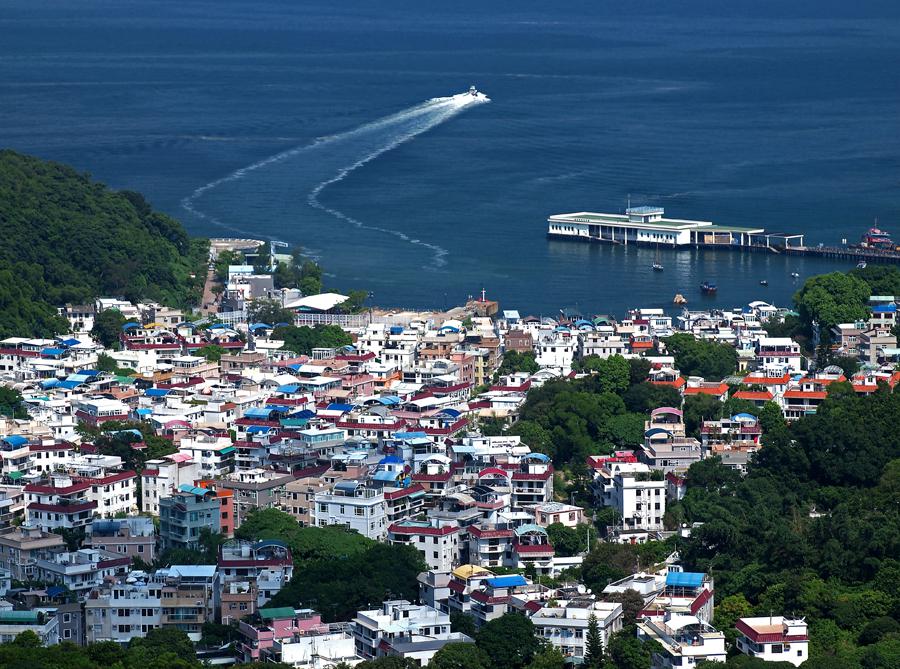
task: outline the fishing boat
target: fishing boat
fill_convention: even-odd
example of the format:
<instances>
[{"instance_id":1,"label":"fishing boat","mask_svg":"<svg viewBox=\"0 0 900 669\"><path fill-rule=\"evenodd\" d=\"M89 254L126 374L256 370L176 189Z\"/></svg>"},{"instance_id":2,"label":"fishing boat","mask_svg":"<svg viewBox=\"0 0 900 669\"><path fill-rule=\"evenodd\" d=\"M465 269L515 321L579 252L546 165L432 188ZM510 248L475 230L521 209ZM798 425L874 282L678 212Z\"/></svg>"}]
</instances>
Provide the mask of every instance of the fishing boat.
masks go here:
<instances>
[{"instance_id":1,"label":"fishing boat","mask_svg":"<svg viewBox=\"0 0 900 669\"><path fill-rule=\"evenodd\" d=\"M677 305L682 305L687 304L687 300L682 294L678 293L679 294L676 294L673 300L673 303Z\"/></svg>"},{"instance_id":2,"label":"fishing boat","mask_svg":"<svg viewBox=\"0 0 900 669\"><path fill-rule=\"evenodd\" d=\"M717 293L717 288L716 284L708 281L704 281L700 287L702 293L708 295Z\"/></svg>"},{"instance_id":3,"label":"fishing boat","mask_svg":"<svg viewBox=\"0 0 900 669\"><path fill-rule=\"evenodd\" d=\"M652 266L652 271L664 271L664 266L662 265L659 253L659 246L657 243L656 250L656 257L655 261Z\"/></svg>"}]
</instances>

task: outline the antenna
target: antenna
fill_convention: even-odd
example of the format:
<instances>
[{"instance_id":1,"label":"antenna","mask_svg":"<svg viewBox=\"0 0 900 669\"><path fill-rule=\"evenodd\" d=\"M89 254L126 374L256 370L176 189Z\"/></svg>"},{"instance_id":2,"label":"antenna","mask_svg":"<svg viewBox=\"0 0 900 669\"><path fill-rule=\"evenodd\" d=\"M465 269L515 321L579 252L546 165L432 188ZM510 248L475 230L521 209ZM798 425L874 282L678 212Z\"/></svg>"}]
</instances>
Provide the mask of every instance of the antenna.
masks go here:
<instances>
[{"instance_id":1,"label":"antenna","mask_svg":"<svg viewBox=\"0 0 900 669\"><path fill-rule=\"evenodd\" d=\"M630 209L631 207L631 197L630 193L628 193L627 198L627 209Z\"/></svg>"}]
</instances>

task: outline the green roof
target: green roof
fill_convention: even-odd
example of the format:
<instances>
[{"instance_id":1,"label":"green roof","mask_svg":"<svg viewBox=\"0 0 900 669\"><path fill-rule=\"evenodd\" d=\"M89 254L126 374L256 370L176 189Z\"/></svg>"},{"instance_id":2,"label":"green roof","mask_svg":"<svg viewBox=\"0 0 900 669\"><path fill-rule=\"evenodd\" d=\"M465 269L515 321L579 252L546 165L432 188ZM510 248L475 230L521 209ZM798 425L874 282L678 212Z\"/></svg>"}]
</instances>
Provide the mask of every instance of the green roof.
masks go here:
<instances>
[{"instance_id":1,"label":"green roof","mask_svg":"<svg viewBox=\"0 0 900 669\"><path fill-rule=\"evenodd\" d=\"M0 611L0 622L34 623L38 623L38 612L34 611Z\"/></svg>"},{"instance_id":2,"label":"green roof","mask_svg":"<svg viewBox=\"0 0 900 669\"><path fill-rule=\"evenodd\" d=\"M23 475L23 473L19 471L14 471L7 474L10 479L16 480L20 479Z\"/></svg>"},{"instance_id":3,"label":"green roof","mask_svg":"<svg viewBox=\"0 0 900 669\"><path fill-rule=\"evenodd\" d=\"M277 619L292 618L296 615L294 609L290 607L279 607L275 608L267 608L259 610L260 617L263 619Z\"/></svg>"},{"instance_id":4,"label":"green roof","mask_svg":"<svg viewBox=\"0 0 900 669\"><path fill-rule=\"evenodd\" d=\"M135 382L135 378L124 376L118 376L118 375L114 377L117 382L121 384L131 384Z\"/></svg>"},{"instance_id":5,"label":"green roof","mask_svg":"<svg viewBox=\"0 0 900 669\"><path fill-rule=\"evenodd\" d=\"M302 427L307 425L309 421L308 419L302 419L287 418L279 420L282 427Z\"/></svg>"}]
</instances>

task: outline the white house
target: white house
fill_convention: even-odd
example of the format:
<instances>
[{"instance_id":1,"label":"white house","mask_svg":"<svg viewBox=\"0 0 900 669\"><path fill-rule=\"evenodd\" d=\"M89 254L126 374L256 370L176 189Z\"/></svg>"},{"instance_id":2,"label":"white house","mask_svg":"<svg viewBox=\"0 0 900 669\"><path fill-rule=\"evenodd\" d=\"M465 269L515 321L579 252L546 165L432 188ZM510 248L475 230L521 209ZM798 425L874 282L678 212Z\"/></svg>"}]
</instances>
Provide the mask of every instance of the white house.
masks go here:
<instances>
[{"instance_id":1,"label":"white house","mask_svg":"<svg viewBox=\"0 0 900 669\"><path fill-rule=\"evenodd\" d=\"M779 616L756 617L740 618L735 626L739 634L736 640L736 648L746 655L768 661L787 662L796 666L803 664L808 658L808 646L807 623L802 619L790 619Z\"/></svg>"}]
</instances>

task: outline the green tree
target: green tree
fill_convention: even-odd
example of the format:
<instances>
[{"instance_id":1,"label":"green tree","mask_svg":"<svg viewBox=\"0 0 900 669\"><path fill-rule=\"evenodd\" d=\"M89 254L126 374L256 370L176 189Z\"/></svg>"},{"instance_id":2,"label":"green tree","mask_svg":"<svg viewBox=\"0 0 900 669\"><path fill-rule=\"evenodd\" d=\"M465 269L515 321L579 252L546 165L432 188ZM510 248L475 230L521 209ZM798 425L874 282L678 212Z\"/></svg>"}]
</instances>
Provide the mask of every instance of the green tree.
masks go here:
<instances>
[{"instance_id":1,"label":"green tree","mask_svg":"<svg viewBox=\"0 0 900 669\"><path fill-rule=\"evenodd\" d=\"M536 653L531 661L527 664L527 669L565 669L566 663L566 658L556 646L548 645Z\"/></svg>"},{"instance_id":2,"label":"green tree","mask_svg":"<svg viewBox=\"0 0 900 669\"><path fill-rule=\"evenodd\" d=\"M143 638L133 638L128 645L130 657L135 650L145 651L150 656L170 653L179 659L189 662L196 662L196 655L193 644L187 635L183 632L172 627L151 629Z\"/></svg>"},{"instance_id":3,"label":"green tree","mask_svg":"<svg viewBox=\"0 0 900 669\"><path fill-rule=\"evenodd\" d=\"M22 395L19 391L4 386L0 386L0 415L10 417L17 419L27 419L28 415Z\"/></svg>"},{"instance_id":4,"label":"green tree","mask_svg":"<svg viewBox=\"0 0 900 669\"><path fill-rule=\"evenodd\" d=\"M507 429L506 434L520 436L523 443L529 446L532 451L546 454L552 458L555 454L555 450L550 433L541 425L535 421L527 420L519 420Z\"/></svg>"},{"instance_id":5,"label":"green tree","mask_svg":"<svg viewBox=\"0 0 900 669\"><path fill-rule=\"evenodd\" d=\"M589 525L579 525L574 528L568 527L560 523L553 523L547 527L548 539L553 546L556 554L563 557L569 557L585 551L589 548L587 544L588 540Z\"/></svg>"},{"instance_id":6,"label":"green tree","mask_svg":"<svg viewBox=\"0 0 900 669\"><path fill-rule=\"evenodd\" d=\"M608 651L608 655L615 669L645 669L651 665L650 643L642 642L637 639L631 629L627 628L611 636Z\"/></svg>"},{"instance_id":7,"label":"green tree","mask_svg":"<svg viewBox=\"0 0 900 669\"><path fill-rule=\"evenodd\" d=\"M197 355L201 356L212 362L220 362L222 355L226 353L226 349L217 345L207 345L197 350Z\"/></svg>"},{"instance_id":8,"label":"green tree","mask_svg":"<svg viewBox=\"0 0 900 669\"><path fill-rule=\"evenodd\" d=\"M647 382L642 382L630 387L622 397L629 412L640 413L648 413L654 409L665 406L680 407L682 402L681 394L674 388L670 386L657 385Z\"/></svg>"},{"instance_id":9,"label":"green tree","mask_svg":"<svg viewBox=\"0 0 900 669\"><path fill-rule=\"evenodd\" d=\"M836 272L830 274L815 276L808 279L794 297L802 324L808 327L815 323L819 324L823 337L827 338L830 328L840 323L853 322L866 319L868 315L867 301L872 291L866 282L854 275Z\"/></svg>"},{"instance_id":10,"label":"green tree","mask_svg":"<svg viewBox=\"0 0 900 669\"><path fill-rule=\"evenodd\" d=\"M280 323L287 323L292 324L294 321L294 312L284 308L279 301L273 299L263 298L258 298L251 301L247 307L248 320L253 323L263 323L274 326Z\"/></svg>"},{"instance_id":11,"label":"green tree","mask_svg":"<svg viewBox=\"0 0 900 669\"><path fill-rule=\"evenodd\" d=\"M464 634L474 639L477 632L477 629L474 617L466 613L456 611L450 613L451 631Z\"/></svg>"},{"instance_id":12,"label":"green tree","mask_svg":"<svg viewBox=\"0 0 900 669\"><path fill-rule=\"evenodd\" d=\"M338 348L353 343L350 335L337 325L318 325L312 328L308 327L285 326L276 328L271 335L273 339L285 341L284 348L301 355L310 355L313 348Z\"/></svg>"},{"instance_id":13,"label":"green tree","mask_svg":"<svg viewBox=\"0 0 900 669\"><path fill-rule=\"evenodd\" d=\"M122 326L126 323L126 319L121 312L115 309L107 309L96 315L91 333L94 338L108 348L117 347L122 330Z\"/></svg>"},{"instance_id":14,"label":"green tree","mask_svg":"<svg viewBox=\"0 0 900 669\"><path fill-rule=\"evenodd\" d=\"M39 636L34 632L29 629L18 634L11 643L20 648L24 648L33 649L42 647L42 642Z\"/></svg>"},{"instance_id":15,"label":"green tree","mask_svg":"<svg viewBox=\"0 0 900 669\"><path fill-rule=\"evenodd\" d=\"M725 598L716 605L713 623L715 627L724 633L726 640L729 644L734 645L737 636L737 632L734 628L739 618L748 617L752 615L753 609L750 603L742 593L739 593Z\"/></svg>"},{"instance_id":16,"label":"green tree","mask_svg":"<svg viewBox=\"0 0 900 669\"><path fill-rule=\"evenodd\" d=\"M698 339L687 333L677 333L664 339L667 350L675 357L675 364L682 374L692 376L701 376L707 379L719 380L735 372L738 358L736 349L728 344L722 344L712 341Z\"/></svg>"},{"instance_id":17,"label":"green tree","mask_svg":"<svg viewBox=\"0 0 900 669\"><path fill-rule=\"evenodd\" d=\"M585 641L584 659L583 666L586 669L602 669L604 662L602 636L599 624L596 616L592 613L588 619L588 624Z\"/></svg>"},{"instance_id":18,"label":"green tree","mask_svg":"<svg viewBox=\"0 0 900 669\"><path fill-rule=\"evenodd\" d=\"M472 643L449 643L439 650L428 664L429 669L490 669L490 660L483 650Z\"/></svg>"},{"instance_id":19,"label":"green tree","mask_svg":"<svg viewBox=\"0 0 900 669\"><path fill-rule=\"evenodd\" d=\"M631 626L635 624L640 613L644 607L644 599L638 592L632 589L628 589L619 593L611 593L602 595L605 601L616 602L622 604L623 614L623 624L626 626Z\"/></svg>"},{"instance_id":20,"label":"green tree","mask_svg":"<svg viewBox=\"0 0 900 669\"><path fill-rule=\"evenodd\" d=\"M517 372L523 372L529 374L535 374L540 368L535 359L534 353L530 352L523 353L513 350L511 350L504 353L498 372L499 375L506 375Z\"/></svg>"},{"instance_id":21,"label":"green tree","mask_svg":"<svg viewBox=\"0 0 900 669\"><path fill-rule=\"evenodd\" d=\"M540 642L534 635L534 627L530 619L515 613L509 613L489 621L479 630L476 640L477 646L487 654L491 661L491 668L496 669L520 669L526 666L533 658L540 648Z\"/></svg>"}]
</instances>

